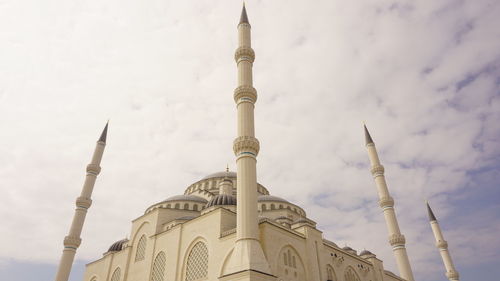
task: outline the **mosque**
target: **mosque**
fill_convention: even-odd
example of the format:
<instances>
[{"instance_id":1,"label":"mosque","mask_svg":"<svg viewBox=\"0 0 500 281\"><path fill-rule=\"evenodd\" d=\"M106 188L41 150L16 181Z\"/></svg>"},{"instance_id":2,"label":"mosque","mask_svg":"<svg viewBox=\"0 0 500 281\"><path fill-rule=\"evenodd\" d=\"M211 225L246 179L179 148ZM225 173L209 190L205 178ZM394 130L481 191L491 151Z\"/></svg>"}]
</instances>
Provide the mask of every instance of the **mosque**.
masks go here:
<instances>
[{"instance_id":1,"label":"mosque","mask_svg":"<svg viewBox=\"0 0 500 281\"><path fill-rule=\"evenodd\" d=\"M365 126L366 145L376 186L389 234L389 243L393 250L400 276L384 269L383 261L367 249L359 252L349 247L340 247L334 242L324 239L321 231L303 208L283 198L271 195L268 189L256 181L256 160L259 150L259 143L254 133L254 108L257 98L257 92L253 86L252 71L255 55L251 45L251 28L244 5L238 28L238 46L235 55L238 72L238 85L234 92L234 100L237 106L237 136L232 146L236 157L237 173L227 170L208 175L187 187L183 195L173 196L148 207L143 214L133 220L129 238L114 242L100 258L88 264L82 281L180 281L209 280L234 281L238 280L259 281L413 281L414 277L405 246L405 237L400 232L394 207L394 200L390 195L384 176L384 169L379 160L375 145ZM80 196L76 201L76 209L69 233L64 240L64 248L55 281L68 281L76 250L82 241L80 237L86 214L92 203L91 196L97 176L100 171L100 164L106 143L108 125L106 125L97 143L91 163L87 167L87 176ZM458 274L453 265L447 246L432 210L428 207L430 221L446 270L446 276L451 280L458 280Z\"/></svg>"}]
</instances>

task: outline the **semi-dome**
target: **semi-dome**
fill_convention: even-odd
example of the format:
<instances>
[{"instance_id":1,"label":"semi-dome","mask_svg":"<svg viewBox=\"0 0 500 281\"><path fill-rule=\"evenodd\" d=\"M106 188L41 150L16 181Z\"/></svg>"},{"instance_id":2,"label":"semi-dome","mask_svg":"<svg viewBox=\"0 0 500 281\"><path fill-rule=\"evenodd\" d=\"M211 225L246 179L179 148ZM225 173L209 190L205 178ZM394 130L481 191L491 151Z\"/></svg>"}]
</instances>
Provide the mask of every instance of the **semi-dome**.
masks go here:
<instances>
[{"instance_id":1,"label":"semi-dome","mask_svg":"<svg viewBox=\"0 0 500 281\"><path fill-rule=\"evenodd\" d=\"M108 252L121 251L123 249L123 245L127 242L128 242L128 239L123 239L115 242L109 247Z\"/></svg>"},{"instance_id":2,"label":"semi-dome","mask_svg":"<svg viewBox=\"0 0 500 281\"><path fill-rule=\"evenodd\" d=\"M288 201L282 198L276 196L270 195L260 195L258 198L258 202L270 201L279 202L289 203Z\"/></svg>"},{"instance_id":3,"label":"semi-dome","mask_svg":"<svg viewBox=\"0 0 500 281\"><path fill-rule=\"evenodd\" d=\"M177 195L168 198L162 202L180 201L190 201L202 203L207 203L207 200L201 197L194 195Z\"/></svg>"},{"instance_id":4,"label":"semi-dome","mask_svg":"<svg viewBox=\"0 0 500 281\"><path fill-rule=\"evenodd\" d=\"M228 171L220 171L222 172L218 172L211 174L210 174L202 178L202 180L208 179L211 178L216 178L225 177L227 176L229 178L236 178L237 174L236 172Z\"/></svg>"},{"instance_id":5,"label":"semi-dome","mask_svg":"<svg viewBox=\"0 0 500 281\"><path fill-rule=\"evenodd\" d=\"M229 205L236 205L237 203L236 197L232 195L223 194L219 194L211 199L207 204L206 207L218 206Z\"/></svg>"}]
</instances>

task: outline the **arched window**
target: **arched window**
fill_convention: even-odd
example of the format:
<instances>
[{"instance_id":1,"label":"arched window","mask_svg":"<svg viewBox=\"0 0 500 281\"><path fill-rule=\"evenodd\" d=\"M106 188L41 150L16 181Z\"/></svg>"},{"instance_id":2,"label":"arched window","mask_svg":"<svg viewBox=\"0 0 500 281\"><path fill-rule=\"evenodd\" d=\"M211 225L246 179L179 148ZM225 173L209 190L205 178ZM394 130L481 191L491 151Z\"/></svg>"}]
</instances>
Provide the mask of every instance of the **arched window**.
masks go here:
<instances>
[{"instance_id":1,"label":"arched window","mask_svg":"<svg viewBox=\"0 0 500 281\"><path fill-rule=\"evenodd\" d=\"M273 204L271 204L271 210L274 210L275 209L275 205Z\"/></svg>"},{"instance_id":2,"label":"arched window","mask_svg":"<svg viewBox=\"0 0 500 281\"><path fill-rule=\"evenodd\" d=\"M142 235L138 242L137 247L135 258L136 263L138 261L144 260L146 247L146 236L144 235Z\"/></svg>"},{"instance_id":3,"label":"arched window","mask_svg":"<svg viewBox=\"0 0 500 281\"><path fill-rule=\"evenodd\" d=\"M186 270L186 276L185 280L188 281L197 280L202 278L206 278L208 275L208 250L206 246L203 242L197 242L191 250L189 254L187 259Z\"/></svg>"},{"instance_id":4,"label":"arched window","mask_svg":"<svg viewBox=\"0 0 500 281\"><path fill-rule=\"evenodd\" d=\"M165 264L166 260L166 256L164 252L159 252L161 253L158 253L154 261L151 276L151 281L163 281L164 279Z\"/></svg>"},{"instance_id":5,"label":"arched window","mask_svg":"<svg viewBox=\"0 0 500 281\"><path fill-rule=\"evenodd\" d=\"M327 265L327 280L330 281L335 281L337 280L332 266L331 265Z\"/></svg>"},{"instance_id":6,"label":"arched window","mask_svg":"<svg viewBox=\"0 0 500 281\"><path fill-rule=\"evenodd\" d=\"M356 273L355 272L352 268L353 267L348 267L350 268L347 268L344 274L344 277L345 281L358 281L360 280Z\"/></svg>"},{"instance_id":7,"label":"arched window","mask_svg":"<svg viewBox=\"0 0 500 281\"><path fill-rule=\"evenodd\" d=\"M198 211L198 206L199 205L195 204L194 203L193 208L194 211Z\"/></svg>"},{"instance_id":8,"label":"arched window","mask_svg":"<svg viewBox=\"0 0 500 281\"><path fill-rule=\"evenodd\" d=\"M180 204L178 203L176 203L174 208L176 209L180 209Z\"/></svg>"},{"instance_id":9,"label":"arched window","mask_svg":"<svg viewBox=\"0 0 500 281\"><path fill-rule=\"evenodd\" d=\"M119 267L117 268L116 268L112 275L111 280L112 281L119 281L120 279L121 271Z\"/></svg>"},{"instance_id":10,"label":"arched window","mask_svg":"<svg viewBox=\"0 0 500 281\"><path fill-rule=\"evenodd\" d=\"M281 203L279 206L279 209L283 209L283 205Z\"/></svg>"},{"instance_id":11,"label":"arched window","mask_svg":"<svg viewBox=\"0 0 500 281\"><path fill-rule=\"evenodd\" d=\"M305 272L305 268L298 253L292 246L286 246L282 248L279 254L279 260L278 264L277 271L278 280L295 281L302 281L306 280Z\"/></svg>"},{"instance_id":12,"label":"arched window","mask_svg":"<svg viewBox=\"0 0 500 281\"><path fill-rule=\"evenodd\" d=\"M167 204L166 208L171 208L171 204Z\"/></svg>"},{"instance_id":13,"label":"arched window","mask_svg":"<svg viewBox=\"0 0 500 281\"><path fill-rule=\"evenodd\" d=\"M262 211L266 211L267 209L266 205L264 204L262 204Z\"/></svg>"},{"instance_id":14,"label":"arched window","mask_svg":"<svg viewBox=\"0 0 500 281\"><path fill-rule=\"evenodd\" d=\"M189 205L190 204L186 203L184 205L184 210L189 210Z\"/></svg>"}]
</instances>

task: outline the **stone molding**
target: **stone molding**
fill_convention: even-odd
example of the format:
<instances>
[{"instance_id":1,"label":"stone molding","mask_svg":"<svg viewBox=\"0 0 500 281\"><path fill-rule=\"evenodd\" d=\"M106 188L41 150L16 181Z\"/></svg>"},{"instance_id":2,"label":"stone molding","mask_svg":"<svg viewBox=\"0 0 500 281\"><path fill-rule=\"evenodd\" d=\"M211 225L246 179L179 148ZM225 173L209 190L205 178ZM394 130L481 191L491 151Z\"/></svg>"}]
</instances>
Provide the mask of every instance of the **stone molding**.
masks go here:
<instances>
[{"instance_id":1,"label":"stone molding","mask_svg":"<svg viewBox=\"0 0 500 281\"><path fill-rule=\"evenodd\" d=\"M98 165L94 164L88 164L86 168L86 172L89 174L96 175L96 176L100 173L101 169L102 168Z\"/></svg>"},{"instance_id":2,"label":"stone molding","mask_svg":"<svg viewBox=\"0 0 500 281\"><path fill-rule=\"evenodd\" d=\"M258 140L254 137L250 136L240 136L235 139L233 143L233 150L236 156L238 156L242 153L245 152L249 152L254 154L256 157L260 149L260 145Z\"/></svg>"},{"instance_id":3,"label":"stone molding","mask_svg":"<svg viewBox=\"0 0 500 281\"><path fill-rule=\"evenodd\" d=\"M379 203L379 205L381 208L392 207L394 206L394 199L390 196L386 197L384 197L380 198Z\"/></svg>"},{"instance_id":4,"label":"stone molding","mask_svg":"<svg viewBox=\"0 0 500 281\"><path fill-rule=\"evenodd\" d=\"M71 247L78 248L80 246L82 239L78 237L67 236L64 238L64 242L63 242L65 247Z\"/></svg>"},{"instance_id":5,"label":"stone molding","mask_svg":"<svg viewBox=\"0 0 500 281\"><path fill-rule=\"evenodd\" d=\"M251 99L251 102L254 103L257 101L257 93L256 89L253 86L244 85L237 87L234 91L234 99L236 103L240 103L240 99L245 98Z\"/></svg>"},{"instance_id":6,"label":"stone molding","mask_svg":"<svg viewBox=\"0 0 500 281\"><path fill-rule=\"evenodd\" d=\"M451 271L446 272L446 275L448 279L453 280L459 280L459 273L456 271L453 270Z\"/></svg>"},{"instance_id":7,"label":"stone molding","mask_svg":"<svg viewBox=\"0 0 500 281\"><path fill-rule=\"evenodd\" d=\"M248 62L253 63L255 59L255 53L253 49L249 47L244 46L240 46L242 47L237 48L235 52L235 61L238 63L243 60L250 61Z\"/></svg>"},{"instance_id":8,"label":"stone molding","mask_svg":"<svg viewBox=\"0 0 500 281\"><path fill-rule=\"evenodd\" d=\"M91 206L92 202L93 201L89 198L82 197L78 197L76 200L76 205L77 207L81 207L87 209Z\"/></svg>"},{"instance_id":9,"label":"stone molding","mask_svg":"<svg viewBox=\"0 0 500 281\"><path fill-rule=\"evenodd\" d=\"M389 236L389 241L390 245L394 247L395 246L404 246L406 241L405 238L405 236L401 234L393 234Z\"/></svg>"},{"instance_id":10,"label":"stone molding","mask_svg":"<svg viewBox=\"0 0 500 281\"><path fill-rule=\"evenodd\" d=\"M448 244L447 241L443 240L438 240L440 241L436 242L436 247L440 249L446 249L448 248Z\"/></svg>"},{"instance_id":11,"label":"stone molding","mask_svg":"<svg viewBox=\"0 0 500 281\"><path fill-rule=\"evenodd\" d=\"M379 176L383 176L385 171L385 169L383 165L376 165L371 168L371 172L374 178Z\"/></svg>"}]
</instances>

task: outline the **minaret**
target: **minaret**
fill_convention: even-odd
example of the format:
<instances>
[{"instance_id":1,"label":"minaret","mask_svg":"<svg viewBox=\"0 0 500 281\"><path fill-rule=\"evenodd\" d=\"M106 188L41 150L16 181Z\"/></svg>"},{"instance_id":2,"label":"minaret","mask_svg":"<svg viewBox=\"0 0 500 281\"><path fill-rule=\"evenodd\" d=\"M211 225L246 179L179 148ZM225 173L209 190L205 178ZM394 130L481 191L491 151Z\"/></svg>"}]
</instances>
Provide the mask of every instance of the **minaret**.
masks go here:
<instances>
[{"instance_id":1,"label":"minaret","mask_svg":"<svg viewBox=\"0 0 500 281\"><path fill-rule=\"evenodd\" d=\"M235 274L244 274L243 279L238 276L238 280L262 280L262 277L255 277L255 274L269 275L270 268L262 249L259 239L257 202L256 159L259 150L259 141L255 138L254 125L254 105L257 99L257 94L252 81L252 68L255 57L254 51L251 47L251 29L245 7L243 5L240 21L238 25L239 45L235 53L235 58L238 70L238 86L234 92L234 99L237 105L237 137L234 141L233 148L236 157L237 171L237 221L235 246L227 267L226 274L227 278L236 278Z\"/></svg>"},{"instance_id":2,"label":"minaret","mask_svg":"<svg viewBox=\"0 0 500 281\"><path fill-rule=\"evenodd\" d=\"M431 208L427 202L427 207L429 218L430 223L436 242L436 246L439 250L444 264L446 269L446 276L449 280L454 281L459 281L459 274L456 270L452 261L451 256L448 250L448 243L444 238L438 222Z\"/></svg>"},{"instance_id":3,"label":"minaret","mask_svg":"<svg viewBox=\"0 0 500 281\"><path fill-rule=\"evenodd\" d=\"M371 172L375 180L379 197L379 204L383 211L389 234L389 242L393 249L399 271L401 277L409 281L414 281L414 278L406 250L405 245L405 237L401 234L394 209L394 201L389 193L384 174L384 169L379 160L375 145L365 125L364 127L366 144L371 164Z\"/></svg>"},{"instance_id":4,"label":"minaret","mask_svg":"<svg viewBox=\"0 0 500 281\"><path fill-rule=\"evenodd\" d=\"M100 137L97 142L92 158L91 162L86 169L86 177L80 196L76 200L76 207L72 223L68 235L64 239L64 248L55 279L55 281L67 281L69 277L71 270L75 254L77 249L81 243L81 239L80 237L88 208L91 206L92 201L91 196L97 176L100 172L101 169L100 164L106 143L108 125L107 123Z\"/></svg>"}]
</instances>

